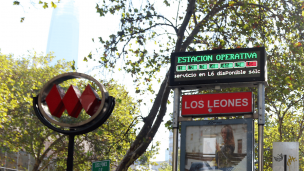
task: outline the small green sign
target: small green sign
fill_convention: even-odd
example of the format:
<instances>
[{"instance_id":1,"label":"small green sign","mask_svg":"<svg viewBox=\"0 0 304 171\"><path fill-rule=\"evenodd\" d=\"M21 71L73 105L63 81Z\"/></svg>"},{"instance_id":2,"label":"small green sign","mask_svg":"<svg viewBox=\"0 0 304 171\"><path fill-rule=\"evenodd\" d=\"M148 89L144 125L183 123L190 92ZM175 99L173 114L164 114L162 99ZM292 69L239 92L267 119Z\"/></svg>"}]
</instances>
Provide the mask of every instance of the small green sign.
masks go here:
<instances>
[{"instance_id":1,"label":"small green sign","mask_svg":"<svg viewBox=\"0 0 304 171\"><path fill-rule=\"evenodd\" d=\"M178 65L176 70L179 71L186 71L186 65Z\"/></svg>"},{"instance_id":2,"label":"small green sign","mask_svg":"<svg viewBox=\"0 0 304 171\"><path fill-rule=\"evenodd\" d=\"M101 161L96 161L92 163L92 171L110 171L110 160L105 160Z\"/></svg>"},{"instance_id":3,"label":"small green sign","mask_svg":"<svg viewBox=\"0 0 304 171\"><path fill-rule=\"evenodd\" d=\"M245 62L235 62L234 65L235 68L245 68Z\"/></svg>"},{"instance_id":4,"label":"small green sign","mask_svg":"<svg viewBox=\"0 0 304 171\"><path fill-rule=\"evenodd\" d=\"M188 70L187 68L188 71L197 70L197 65L188 65Z\"/></svg>"},{"instance_id":5,"label":"small green sign","mask_svg":"<svg viewBox=\"0 0 304 171\"><path fill-rule=\"evenodd\" d=\"M208 65L206 64L200 64L199 67L200 70L207 70L208 69Z\"/></svg>"},{"instance_id":6,"label":"small green sign","mask_svg":"<svg viewBox=\"0 0 304 171\"><path fill-rule=\"evenodd\" d=\"M216 63L210 63L209 65L209 69L218 69L220 67L218 65L220 64Z\"/></svg>"},{"instance_id":7,"label":"small green sign","mask_svg":"<svg viewBox=\"0 0 304 171\"><path fill-rule=\"evenodd\" d=\"M222 69L233 68L233 63L232 62L230 63L220 63L220 68Z\"/></svg>"}]
</instances>

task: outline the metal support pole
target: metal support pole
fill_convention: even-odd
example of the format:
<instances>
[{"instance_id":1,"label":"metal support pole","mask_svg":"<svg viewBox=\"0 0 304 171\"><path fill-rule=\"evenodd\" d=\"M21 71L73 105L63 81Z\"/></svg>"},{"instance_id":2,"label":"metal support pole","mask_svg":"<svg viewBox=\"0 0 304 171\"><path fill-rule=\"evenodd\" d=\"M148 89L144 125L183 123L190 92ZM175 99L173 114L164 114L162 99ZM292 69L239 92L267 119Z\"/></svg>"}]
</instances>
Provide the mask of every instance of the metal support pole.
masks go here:
<instances>
[{"instance_id":1,"label":"metal support pole","mask_svg":"<svg viewBox=\"0 0 304 171\"><path fill-rule=\"evenodd\" d=\"M67 167L67 171L73 171L73 160L74 144L74 139L75 135L69 135L69 139L68 150Z\"/></svg>"},{"instance_id":2,"label":"metal support pole","mask_svg":"<svg viewBox=\"0 0 304 171\"><path fill-rule=\"evenodd\" d=\"M284 155L284 171L287 171L287 155Z\"/></svg>"},{"instance_id":3,"label":"metal support pole","mask_svg":"<svg viewBox=\"0 0 304 171\"><path fill-rule=\"evenodd\" d=\"M178 158L178 128L173 128L173 163L172 165L173 171L177 171L178 170L177 166L178 168L178 163L177 165L178 161L177 162Z\"/></svg>"},{"instance_id":4,"label":"metal support pole","mask_svg":"<svg viewBox=\"0 0 304 171\"><path fill-rule=\"evenodd\" d=\"M173 155L172 153L173 157L172 166L173 171L177 171L178 155L178 135L179 123L178 119L179 117L179 113L180 95L180 89L178 88L174 88L174 94L173 111Z\"/></svg>"},{"instance_id":5,"label":"metal support pole","mask_svg":"<svg viewBox=\"0 0 304 171\"><path fill-rule=\"evenodd\" d=\"M7 152L5 152L5 159L4 157L5 161L5 169L3 170L6 170L7 166L7 158L8 160Z\"/></svg>"},{"instance_id":6,"label":"metal support pole","mask_svg":"<svg viewBox=\"0 0 304 171\"><path fill-rule=\"evenodd\" d=\"M263 171L263 151L264 153L263 146L263 131L264 125L258 125L258 169L259 171Z\"/></svg>"},{"instance_id":7,"label":"metal support pole","mask_svg":"<svg viewBox=\"0 0 304 171\"><path fill-rule=\"evenodd\" d=\"M258 169L259 171L263 171L263 151L264 153L263 146L263 136L265 120L265 88L264 84L260 83L259 82L258 89Z\"/></svg>"},{"instance_id":8,"label":"metal support pole","mask_svg":"<svg viewBox=\"0 0 304 171\"><path fill-rule=\"evenodd\" d=\"M19 167L18 169L19 157L20 154L18 150L17 157L17 167L16 165L17 171L18 171Z\"/></svg>"},{"instance_id":9,"label":"metal support pole","mask_svg":"<svg viewBox=\"0 0 304 171\"><path fill-rule=\"evenodd\" d=\"M31 157L29 153L28 155L28 170L30 170L30 161L31 163L30 157Z\"/></svg>"}]
</instances>

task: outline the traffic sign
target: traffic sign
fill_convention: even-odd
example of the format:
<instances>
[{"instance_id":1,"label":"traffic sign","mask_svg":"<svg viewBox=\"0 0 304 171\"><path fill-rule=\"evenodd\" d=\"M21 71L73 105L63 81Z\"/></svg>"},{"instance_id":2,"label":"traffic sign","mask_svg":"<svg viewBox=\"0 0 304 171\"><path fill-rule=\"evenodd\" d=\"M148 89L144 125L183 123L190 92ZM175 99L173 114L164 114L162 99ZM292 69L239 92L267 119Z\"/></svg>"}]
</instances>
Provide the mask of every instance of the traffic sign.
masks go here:
<instances>
[{"instance_id":1,"label":"traffic sign","mask_svg":"<svg viewBox=\"0 0 304 171\"><path fill-rule=\"evenodd\" d=\"M238 92L236 93L227 93L209 94L187 95L182 96L182 111L181 116L192 116L209 115L207 116L214 115L231 115L238 114L253 113L254 109L253 100L253 92Z\"/></svg>"},{"instance_id":2,"label":"traffic sign","mask_svg":"<svg viewBox=\"0 0 304 171\"><path fill-rule=\"evenodd\" d=\"M92 171L110 171L110 160L105 160L101 161L96 161L92 163Z\"/></svg>"}]
</instances>

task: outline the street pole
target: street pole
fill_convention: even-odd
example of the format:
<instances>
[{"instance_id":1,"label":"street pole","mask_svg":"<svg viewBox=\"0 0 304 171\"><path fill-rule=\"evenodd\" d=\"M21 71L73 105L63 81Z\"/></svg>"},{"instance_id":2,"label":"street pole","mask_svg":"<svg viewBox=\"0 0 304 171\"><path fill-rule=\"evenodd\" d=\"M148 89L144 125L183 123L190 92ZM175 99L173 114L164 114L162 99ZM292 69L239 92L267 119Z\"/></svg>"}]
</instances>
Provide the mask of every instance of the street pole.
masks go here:
<instances>
[{"instance_id":1,"label":"street pole","mask_svg":"<svg viewBox=\"0 0 304 171\"><path fill-rule=\"evenodd\" d=\"M69 134L69 138L68 151L67 166L67 171L73 171L73 160L74 144L74 139L75 135L71 134L70 136Z\"/></svg>"},{"instance_id":2,"label":"street pole","mask_svg":"<svg viewBox=\"0 0 304 171\"><path fill-rule=\"evenodd\" d=\"M265 120L265 87L263 83L259 83L258 86L258 169L259 171L263 171L263 136Z\"/></svg>"},{"instance_id":3,"label":"street pole","mask_svg":"<svg viewBox=\"0 0 304 171\"><path fill-rule=\"evenodd\" d=\"M178 88L174 88L174 94L173 111L173 155L172 153L173 157L172 166L173 171L177 171L178 155L178 137L179 123L178 119L179 117L179 113L180 95L180 89Z\"/></svg>"}]
</instances>

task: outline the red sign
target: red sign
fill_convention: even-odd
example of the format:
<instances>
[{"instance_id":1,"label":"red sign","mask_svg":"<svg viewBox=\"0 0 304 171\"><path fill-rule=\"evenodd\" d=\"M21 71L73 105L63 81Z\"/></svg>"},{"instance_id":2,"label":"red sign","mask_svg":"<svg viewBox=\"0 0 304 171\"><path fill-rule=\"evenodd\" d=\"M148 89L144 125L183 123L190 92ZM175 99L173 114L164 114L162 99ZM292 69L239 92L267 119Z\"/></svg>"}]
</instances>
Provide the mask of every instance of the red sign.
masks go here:
<instances>
[{"instance_id":1,"label":"red sign","mask_svg":"<svg viewBox=\"0 0 304 171\"><path fill-rule=\"evenodd\" d=\"M81 111L83 107L88 115L89 114L91 116L97 111L101 103L97 93L95 91L89 84L86 87L83 93L81 94L80 90L75 86L71 85L67 91L65 95L63 94L65 93L63 89L58 85L54 84L48 95L46 97L46 102L52 115L57 117L60 118L64 111L66 109L68 113L71 117L77 118Z\"/></svg>"},{"instance_id":2,"label":"red sign","mask_svg":"<svg viewBox=\"0 0 304 171\"><path fill-rule=\"evenodd\" d=\"M228 93L208 94L190 95L186 95L182 96L182 116L188 116L207 115L234 114L238 114L253 113L253 107L254 109L253 100L253 93L251 92L238 92L236 93Z\"/></svg>"},{"instance_id":3,"label":"red sign","mask_svg":"<svg viewBox=\"0 0 304 171\"><path fill-rule=\"evenodd\" d=\"M248 60L246 63L246 67L257 67L257 61L250 61L248 62Z\"/></svg>"}]
</instances>

